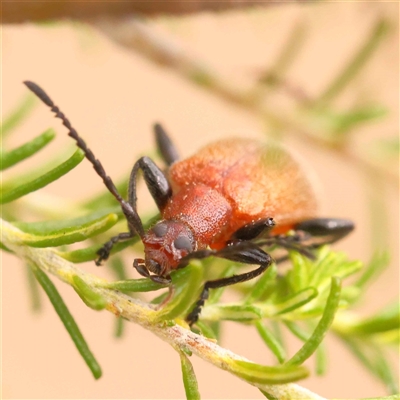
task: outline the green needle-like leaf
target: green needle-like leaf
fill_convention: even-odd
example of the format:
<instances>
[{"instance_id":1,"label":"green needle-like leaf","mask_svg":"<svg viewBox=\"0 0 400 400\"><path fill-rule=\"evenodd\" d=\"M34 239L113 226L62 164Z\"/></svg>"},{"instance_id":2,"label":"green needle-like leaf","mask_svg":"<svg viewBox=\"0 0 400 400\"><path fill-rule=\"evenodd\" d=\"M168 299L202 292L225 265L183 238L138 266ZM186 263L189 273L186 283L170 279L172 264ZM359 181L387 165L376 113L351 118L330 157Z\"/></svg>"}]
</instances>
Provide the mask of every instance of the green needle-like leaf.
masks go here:
<instances>
[{"instance_id":1,"label":"green needle-like leaf","mask_svg":"<svg viewBox=\"0 0 400 400\"><path fill-rule=\"evenodd\" d=\"M284 349L287 347L285 343L285 339L282 333L281 324L277 321L279 320L272 320L270 323L271 329L273 333L275 340L279 343L280 347Z\"/></svg>"},{"instance_id":2,"label":"green needle-like leaf","mask_svg":"<svg viewBox=\"0 0 400 400\"><path fill-rule=\"evenodd\" d=\"M297 22L291 31L286 43L282 47L280 54L277 56L273 66L261 74L259 81L268 85L273 86L282 82L284 73L293 63L302 48L304 44L305 35L307 26L305 25L304 21Z\"/></svg>"},{"instance_id":3,"label":"green needle-like leaf","mask_svg":"<svg viewBox=\"0 0 400 400\"><path fill-rule=\"evenodd\" d=\"M3 138L22 122L22 120L28 116L30 112L33 108L36 103L36 99L32 94L28 94L20 104L9 116L5 118L1 126L0 131Z\"/></svg>"},{"instance_id":4,"label":"green needle-like leaf","mask_svg":"<svg viewBox=\"0 0 400 400\"><path fill-rule=\"evenodd\" d=\"M326 349L323 341L317 348L315 353L316 357L316 365L315 369L318 376L321 376L325 374L327 367L327 362L328 362L327 358Z\"/></svg>"},{"instance_id":5,"label":"green needle-like leaf","mask_svg":"<svg viewBox=\"0 0 400 400\"><path fill-rule=\"evenodd\" d=\"M396 302L385 309L381 311L375 315L364 319L357 322L351 323L346 326L346 332L355 334L368 335L384 332L391 330L398 330L400 327L400 305Z\"/></svg>"},{"instance_id":6,"label":"green needle-like leaf","mask_svg":"<svg viewBox=\"0 0 400 400\"><path fill-rule=\"evenodd\" d=\"M124 262L123 261L121 257L117 256L111 259L109 265L111 264L111 268L113 272L119 280L123 280L127 279ZM123 317L118 317L115 319L115 323L114 334L116 338L121 338L123 335L125 325L125 321Z\"/></svg>"},{"instance_id":7,"label":"green needle-like leaf","mask_svg":"<svg viewBox=\"0 0 400 400\"><path fill-rule=\"evenodd\" d=\"M214 331L210 325L200 320L199 319L196 323L196 327L200 330L201 334L206 337L214 340L218 340L218 333Z\"/></svg>"},{"instance_id":8,"label":"green needle-like leaf","mask_svg":"<svg viewBox=\"0 0 400 400\"><path fill-rule=\"evenodd\" d=\"M122 261L121 257L113 257L111 261L111 268L113 272L118 280L126 280L127 278L125 267L123 260Z\"/></svg>"},{"instance_id":9,"label":"green needle-like leaf","mask_svg":"<svg viewBox=\"0 0 400 400\"><path fill-rule=\"evenodd\" d=\"M16 164L38 152L40 150L53 140L56 135L54 129L48 129L43 133L30 141L17 148L13 150L1 153L0 165L0 169L4 170Z\"/></svg>"},{"instance_id":10,"label":"green needle-like leaf","mask_svg":"<svg viewBox=\"0 0 400 400\"><path fill-rule=\"evenodd\" d=\"M234 321L239 321L244 322L257 320L262 318L262 310L258 307L254 305L246 304L236 304L234 305L207 306L212 312L213 315L218 316L218 319Z\"/></svg>"},{"instance_id":11,"label":"green needle-like leaf","mask_svg":"<svg viewBox=\"0 0 400 400\"><path fill-rule=\"evenodd\" d=\"M76 263L86 262L88 261L95 260L98 256L97 252L103 246L97 244L81 249L63 252L59 252L58 254L67 260ZM118 243L114 245L111 251L111 255L119 252L130 246L131 246L140 241L140 237L137 235L131 239L124 241ZM107 207L100 212L96 212L88 215L103 215L106 211L115 213L122 217L121 207L119 206ZM150 226L154 224L155 220L159 219L158 215L149 219L143 224L146 231Z\"/></svg>"},{"instance_id":12,"label":"green needle-like leaf","mask_svg":"<svg viewBox=\"0 0 400 400\"><path fill-rule=\"evenodd\" d=\"M358 125L383 118L388 114L388 110L384 107L379 105L370 105L362 107L350 111L346 113L338 114L333 117L333 123L337 134L342 134L357 126Z\"/></svg>"},{"instance_id":13,"label":"green needle-like leaf","mask_svg":"<svg viewBox=\"0 0 400 400\"><path fill-rule=\"evenodd\" d=\"M394 394L398 393L399 388L398 387L398 376L396 380L396 378L393 374L392 370L385 356L383 351L378 348L376 354L375 366L377 373L380 378L384 383L389 393Z\"/></svg>"},{"instance_id":14,"label":"green needle-like leaf","mask_svg":"<svg viewBox=\"0 0 400 400\"><path fill-rule=\"evenodd\" d=\"M188 310L197 299L203 276L203 265L197 261L191 263L186 267L172 274L172 283L175 292L173 297L164 308L157 313L157 320L169 320L186 314Z\"/></svg>"},{"instance_id":15,"label":"green needle-like leaf","mask_svg":"<svg viewBox=\"0 0 400 400\"><path fill-rule=\"evenodd\" d=\"M305 366L294 365L272 366L265 366L245 361L237 360L233 362L232 368L232 372L248 382L262 384L281 384L289 382L293 382L308 376L308 371Z\"/></svg>"},{"instance_id":16,"label":"green needle-like leaf","mask_svg":"<svg viewBox=\"0 0 400 400\"><path fill-rule=\"evenodd\" d=\"M12 251L5 246L1 241L0 244L0 249L9 253L12 253Z\"/></svg>"},{"instance_id":17,"label":"green needle-like leaf","mask_svg":"<svg viewBox=\"0 0 400 400\"><path fill-rule=\"evenodd\" d=\"M309 302L313 299L317 297L318 291L312 287L304 289L299 292L289 296L279 303L274 305L275 309L275 314L282 314L290 312L296 309Z\"/></svg>"},{"instance_id":18,"label":"green needle-like leaf","mask_svg":"<svg viewBox=\"0 0 400 400\"><path fill-rule=\"evenodd\" d=\"M386 138L380 138L370 142L372 143L370 145L371 152L374 156L381 160L386 159L384 160L392 159L397 161L400 154L400 139L397 134L393 136Z\"/></svg>"},{"instance_id":19,"label":"green needle-like leaf","mask_svg":"<svg viewBox=\"0 0 400 400\"><path fill-rule=\"evenodd\" d=\"M396 380L391 371L384 356L384 353L380 347L365 338L361 339L356 337L339 335L339 337L350 350L369 371L383 382L391 393L397 393L398 389Z\"/></svg>"},{"instance_id":20,"label":"green needle-like leaf","mask_svg":"<svg viewBox=\"0 0 400 400\"><path fill-rule=\"evenodd\" d=\"M27 280L28 282L29 292L31 300L31 307L33 311L37 312L42 309L41 308L41 301L39 285L37 279L35 279L35 277L31 267L27 265L26 266Z\"/></svg>"},{"instance_id":21,"label":"green needle-like leaf","mask_svg":"<svg viewBox=\"0 0 400 400\"><path fill-rule=\"evenodd\" d=\"M290 258L293 268L288 272L287 277L289 283L291 287L293 292L297 292L307 287L309 280L309 271L311 268L311 261L307 258L301 255L300 253L292 251L290 254Z\"/></svg>"},{"instance_id":22,"label":"green needle-like leaf","mask_svg":"<svg viewBox=\"0 0 400 400\"><path fill-rule=\"evenodd\" d=\"M217 288L211 291L209 298L207 301L207 304L213 304L217 303L220 299L226 287L220 287L222 288ZM236 269L236 265L234 264L230 264L219 277L220 278L224 278L229 276L233 276ZM217 260L218 263L221 260Z\"/></svg>"},{"instance_id":23,"label":"green needle-like leaf","mask_svg":"<svg viewBox=\"0 0 400 400\"><path fill-rule=\"evenodd\" d=\"M271 295L274 291L273 289L276 284L275 279L277 275L277 268L276 264L272 264L261 276L248 294L244 301L247 304L252 304L257 301L261 299L265 299L265 295Z\"/></svg>"},{"instance_id":24,"label":"green needle-like leaf","mask_svg":"<svg viewBox=\"0 0 400 400\"><path fill-rule=\"evenodd\" d=\"M283 363L286 357L286 353L284 349L281 345L279 341L275 338L272 332L260 321L256 321L255 324L256 327L258 332L263 340L276 357L278 359L279 363Z\"/></svg>"},{"instance_id":25,"label":"green needle-like leaf","mask_svg":"<svg viewBox=\"0 0 400 400\"><path fill-rule=\"evenodd\" d=\"M298 352L289 360L286 363L286 365L297 365L301 364L313 354L322 341L333 321L338 307L339 305L341 289L341 280L337 277L332 277L331 282L331 288L323 314L319 322L311 336Z\"/></svg>"},{"instance_id":26,"label":"green needle-like leaf","mask_svg":"<svg viewBox=\"0 0 400 400\"><path fill-rule=\"evenodd\" d=\"M169 292L165 292L151 300L150 304L157 305L161 304L170 294Z\"/></svg>"},{"instance_id":27,"label":"green needle-like leaf","mask_svg":"<svg viewBox=\"0 0 400 400\"><path fill-rule=\"evenodd\" d=\"M48 247L54 247L79 242L105 231L117 223L119 217L115 214L111 214L98 218L95 213L90 221L78 226L75 225L62 227L61 229L52 230L38 229L41 224L32 224L30 228L27 224L18 223L15 225L23 229L25 227L28 231L35 232L35 227L37 233L24 232L21 236L21 241L28 246L41 248Z\"/></svg>"},{"instance_id":28,"label":"green needle-like leaf","mask_svg":"<svg viewBox=\"0 0 400 400\"><path fill-rule=\"evenodd\" d=\"M123 335L125 325L124 320L122 317L117 317L116 320L114 334L116 338L121 338Z\"/></svg>"},{"instance_id":29,"label":"green needle-like leaf","mask_svg":"<svg viewBox=\"0 0 400 400\"><path fill-rule=\"evenodd\" d=\"M100 366L94 357L87 344L82 334L75 321L53 283L51 281L44 272L37 267L33 267L33 271L38 281L46 293L72 339L79 352L90 369L95 379L100 378L102 374Z\"/></svg>"},{"instance_id":30,"label":"green needle-like leaf","mask_svg":"<svg viewBox=\"0 0 400 400\"><path fill-rule=\"evenodd\" d=\"M311 269L309 273L310 278L309 281L309 286L316 287L320 293L321 293L331 285L331 277L336 276L343 279L353 274L362 268L362 263L358 261L348 260L346 255L341 252L332 252L327 245L319 250L317 262L311 264Z\"/></svg>"},{"instance_id":31,"label":"green needle-like leaf","mask_svg":"<svg viewBox=\"0 0 400 400\"><path fill-rule=\"evenodd\" d=\"M278 398L263 390L259 388L260 392L269 400L279 400Z\"/></svg>"},{"instance_id":32,"label":"green needle-like leaf","mask_svg":"<svg viewBox=\"0 0 400 400\"><path fill-rule=\"evenodd\" d=\"M95 291L81 278L77 275L73 275L73 286L75 290L87 306L95 310L101 310L105 308L107 303L105 299L99 294Z\"/></svg>"},{"instance_id":33,"label":"green needle-like leaf","mask_svg":"<svg viewBox=\"0 0 400 400\"><path fill-rule=\"evenodd\" d=\"M70 229L75 230L91 224L102 218L112 214L116 214L120 211L119 207L111 207L113 208L101 209L100 211L92 212L76 218L56 220L50 220L34 222L16 222L12 224L26 233L28 233L39 236L48 236L58 232L58 231L69 232Z\"/></svg>"},{"instance_id":34,"label":"green needle-like leaf","mask_svg":"<svg viewBox=\"0 0 400 400\"><path fill-rule=\"evenodd\" d=\"M74 263L80 263L95 260L98 256L97 252L103 246L97 244L81 249L63 252L59 252L58 254L65 259ZM138 242L140 238L138 237L126 241L120 242L113 246L112 250L110 253L111 255L117 253L134 244Z\"/></svg>"},{"instance_id":35,"label":"green needle-like leaf","mask_svg":"<svg viewBox=\"0 0 400 400\"><path fill-rule=\"evenodd\" d=\"M380 19L375 25L366 41L355 55L319 98L318 102L321 103L332 101L334 97L338 95L356 75L366 63L367 61L376 49L384 36L388 32L389 24L385 19Z\"/></svg>"},{"instance_id":36,"label":"green needle-like leaf","mask_svg":"<svg viewBox=\"0 0 400 400\"><path fill-rule=\"evenodd\" d=\"M199 393L197 380L191 363L187 356L184 353L180 352L181 366L183 381L185 389L186 397L189 400L197 400L201 398Z\"/></svg>"},{"instance_id":37,"label":"green needle-like leaf","mask_svg":"<svg viewBox=\"0 0 400 400\"><path fill-rule=\"evenodd\" d=\"M159 283L153 282L152 280L145 278L140 279L131 279L113 282L101 284L97 286L110 289L118 290L125 293L136 292L146 292L158 290L167 287L167 285L163 285Z\"/></svg>"},{"instance_id":38,"label":"green needle-like leaf","mask_svg":"<svg viewBox=\"0 0 400 400\"><path fill-rule=\"evenodd\" d=\"M83 205L85 208L92 209L98 209L101 207L110 207L116 204L116 200L114 196L108 191L101 191L101 193L86 201ZM128 189L128 179L124 178L122 181L117 183L116 186L118 192L122 194L127 193Z\"/></svg>"},{"instance_id":39,"label":"green needle-like leaf","mask_svg":"<svg viewBox=\"0 0 400 400\"><path fill-rule=\"evenodd\" d=\"M4 190L2 190L0 202L3 204L8 203L17 199L27 194L35 191L40 189L44 187L63 176L78 165L85 157L83 153L79 148L69 159L41 176L33 180L28 182L15 185ZM5 184L3 187L10 186Z\"/></svg>"},{"instance_id":40,"label":"green needle-like leaf","mask_svg":"<svg viewBox=\"0 0 400 400\"><path fill-rule=\"evenodd\" d=\"M390 260L390 255L386 252L382 252L378 251L373 254L371 259L367 266L363 270L362 274L358 280L355 285L360 289L364 288L384 270L389 264Z\"/></svg>"},{"instance_id":41,"label":"green needle-like leaf","mask_svg":"<svg viewBox=\"0 0 400 400\"><path fill-rule=\"evenodd\" d=\"M298 338L303 341L307 341L310 335L309 333L304 330L295 323L292 321L283 321L284 325Z\"/></svg>"},{"instance_id":42,"label":"green needle-like leaf","mask_svg":"<svg viewBox=\"0 0 400 400\"><path fill-rule=\"evenodd\" d=\"M312 114L320 123L324 125L327 131L331 132L332 136L331 139L336 141L336 144L342 144L348 134L353 130L363 124L372 123L385 117L388 113L387 108L378 104L367 105L359 106L345 112L340 112L334 111L328 108L318 108L314 110Z\"/></svg>"}]
</instances>

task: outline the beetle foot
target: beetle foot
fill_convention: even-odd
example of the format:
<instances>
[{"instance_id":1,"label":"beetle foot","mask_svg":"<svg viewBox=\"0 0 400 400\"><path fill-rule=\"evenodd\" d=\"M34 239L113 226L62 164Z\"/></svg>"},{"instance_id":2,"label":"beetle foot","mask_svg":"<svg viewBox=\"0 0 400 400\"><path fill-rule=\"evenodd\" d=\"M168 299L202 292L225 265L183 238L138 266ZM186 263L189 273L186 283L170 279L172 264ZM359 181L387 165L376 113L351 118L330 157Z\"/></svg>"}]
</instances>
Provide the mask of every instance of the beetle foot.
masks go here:
<instances>
[{"instance_id":1,"label":"beetle foot","mask_svg":"<svg viewBox=\"0 0 400 400\"><path fill-rule=\"evenodd\" d=\"M107 247L105 246L102 247L95 253L99 256L95 262L96 266L100 266L103 265L104 261L106 261L109 257L110 253L109 249L105 248Z\"/></svg>"}]
</instances>

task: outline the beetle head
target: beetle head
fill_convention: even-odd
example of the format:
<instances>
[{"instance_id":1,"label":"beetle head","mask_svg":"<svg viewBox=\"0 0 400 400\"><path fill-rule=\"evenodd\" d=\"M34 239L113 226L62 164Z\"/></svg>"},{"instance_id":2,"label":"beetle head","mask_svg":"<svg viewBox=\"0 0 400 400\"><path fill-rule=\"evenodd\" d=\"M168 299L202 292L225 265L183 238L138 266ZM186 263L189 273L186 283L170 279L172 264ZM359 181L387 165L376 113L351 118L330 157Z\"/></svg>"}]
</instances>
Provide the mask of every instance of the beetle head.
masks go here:
<instances>
[{"instance_id":1,"label":"beetle head","mask_svg":"<svg viewBox=\"0 0 400 400\"><path fill-rule=\"evenodd\" d=\"M190 228L184 223L180 221L162 220L155 225L144 235L143 240L145 255L145 263L148 270L159 276L167 276L173 270L177 268L181 259L188 254L196 250L196 242Z\"/></svg>"}]
</instances>

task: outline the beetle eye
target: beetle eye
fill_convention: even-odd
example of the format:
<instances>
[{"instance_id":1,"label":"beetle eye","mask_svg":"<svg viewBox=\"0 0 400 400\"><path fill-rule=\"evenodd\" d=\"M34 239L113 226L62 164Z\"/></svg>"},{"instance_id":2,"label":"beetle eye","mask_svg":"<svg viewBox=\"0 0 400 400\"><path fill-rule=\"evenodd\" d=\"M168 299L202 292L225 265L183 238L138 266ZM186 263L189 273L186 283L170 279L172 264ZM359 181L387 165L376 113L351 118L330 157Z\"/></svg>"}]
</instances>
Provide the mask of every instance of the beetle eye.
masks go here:
<instances>
[{"instance_id":1,"label":"beetle eye","mask_svg":"<svg viewBox=\"0 0 400 400\"><path fill-rule=\"evenodd\" d=\"M162 237L167 233L168 227L166 223L161 222L161 223L156 224L153 228L153 232L154 232L156 236L161 238Z\"/></svg>"},{"instance_id":2,"label":"beetle eye","mask_svg":"<svg viewBox=\"0 0 400 400\"><path fill-rule=\"evenodd\" d=\"M187 250L185 251L190 252L194 249L193 248L190 238L186 236L180 235L182 236L178 236L174 241L174 245L176 249L181 250Z\"/></svg>"}]
</instances>

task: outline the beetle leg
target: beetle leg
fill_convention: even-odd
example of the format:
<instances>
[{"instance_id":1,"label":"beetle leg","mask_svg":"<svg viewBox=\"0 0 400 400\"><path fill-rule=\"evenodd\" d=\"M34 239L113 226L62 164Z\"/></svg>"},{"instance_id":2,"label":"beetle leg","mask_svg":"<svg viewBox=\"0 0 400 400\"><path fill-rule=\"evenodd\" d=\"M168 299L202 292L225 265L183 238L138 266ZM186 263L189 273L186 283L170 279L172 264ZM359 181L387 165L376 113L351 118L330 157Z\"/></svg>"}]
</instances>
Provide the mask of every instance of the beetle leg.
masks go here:
<instances>
[{"instance_id":1,"label":"beetle leg","mask_svg":"<svg viewBox=\"0 0 400 400\"><path fill-rule=\"evenodd\" d=\"M199 298L194 307L186 319L191 327L198 319L202 308L209 295L209 290L212 289L219 288L250 280L262 274L273 262L273 260L271 256L256 245L250 242L240 242L218 251L207 251L213 253L214 256L231 260L247 264L257 264L261 265L257 269L241 274L215 280L209 281L205 283ZM200 256L206 256L206 253L200 251ZM194 256L197 252L190 254Z\"/></svg>"},{"instance_id":2,"label":"beetle leg","mask_svg":"<svg viewBox=\"0 0 400 400\"><path fill-rule=\"evenodd\" d=\"M156 140L157 148L168 167L180 158L177 150L175 146L169 136L159 122L154 125L154 131Z\"/></svg>"},{"instance_id":3,"label":"beetle leg","mask_svg":"<svg viewBox=\"0 0 400 400\"><path fill-rule=\"evenodd\" d=\"M316 218L300 222L294 226L294 230L301 232L306 232L311 236L312 246L317 247L326 244L333 243L346 236L354 229L354 225L352 221L344 219L332 218Z\"/></svg>"},{"instance_id":4,"label":"beetle leg","mask_svg":"<svg viewBox=\"0 0 400 400\"><path fill-rule=\"evenodd\" d=\"M294 235L285 236L281 235L271 236L256 243L261 246L278 246L287 250L294 250L304 255L309 258L314 259L315 257L312 250L327 244L331 244L344 237L354 229L354 225L351 221L343 219L323 218L317 218L300 222L294 226ZM282 262L288 259L288 254L276 259L277 263Z\"/></svg>"},{"instance_id":5,"label":"beetle leg","mask_svg":"<svg viewBox=\"0 0 400 400\"><path fill-rule=\"evenodd\" d=\"M159 167L148 157L141 157L134 165L130 175L128 195L129 197L129 203L137 213L136 179L139 169L143 171L143 176L149 191L158 207L161 211L165 206L172 194L172 190L166 177Z\"/></svg>"},{"instance_id":6,"label":"beetle leg","mask_svg":"<svg viewBox=\"0 0 400 400\"><path fill-rule=\"evenodd\" d=\"M275 246L289 250L294 250L298 252L311 259L314 259L315 257L311 250L315 248L315 246L310 245L309 241L311 237L308 234L304 235L304 232L301 232L303 235L296 233L290 236L280 235L272 236L268 238L255 242L260 246L265 247L263 246L270 247ZM283 257L279 258L279 263L287 259L287 255Z\"/></svg>"},{"instance_id":7,"label":"beetle leg","mask_svg":"<svg viewBox=\"0 0 400 400\"><path fill-rule=\"evenodd\" d=\"M125 240L129 239L135 236L135 232L124 232L112 237L108 242L107 242L96 252L99 257L95 262L97 266L101 266L102 262L108 259L110 255L110 253L114 245L119 242Z\"/></svg>"},{"instance_id":8,"label":"beetle leg","mask_svg":"<svg viewBox=\"0 0 400 400\"><path fill-rule=\"evenodd\" d=\"M216 255L218 251L209 249L202 249L204 250L200 250L192 252L187 255L181 259L176 269L180 269L185 267L189 264L190 260L194 260L194 259L198 260L206 258L210 256L214 256Z\"/></svg>"},{"instance_id":9,"label":"beetle leg","mask_svg":"<svg viewBox=\"0 0 400 400\"><path fill-rule=\"evenodd\" d=\"M231 235L231 240L252 240L258 237L262 234L269 232L275 225L273 218L267 218L249 223L240 228L235 232Z\"/></svg>"}]
</instances>

